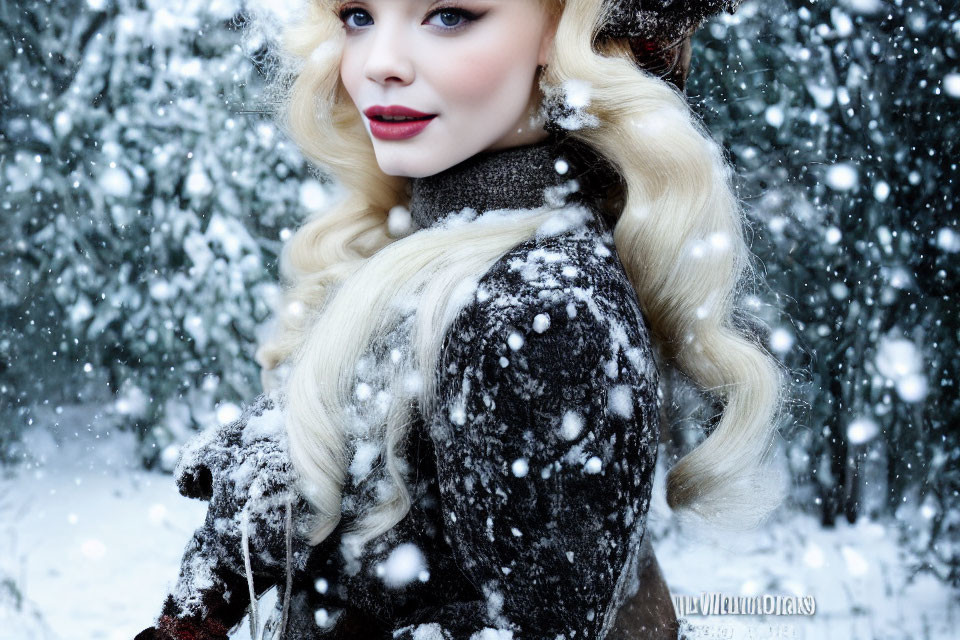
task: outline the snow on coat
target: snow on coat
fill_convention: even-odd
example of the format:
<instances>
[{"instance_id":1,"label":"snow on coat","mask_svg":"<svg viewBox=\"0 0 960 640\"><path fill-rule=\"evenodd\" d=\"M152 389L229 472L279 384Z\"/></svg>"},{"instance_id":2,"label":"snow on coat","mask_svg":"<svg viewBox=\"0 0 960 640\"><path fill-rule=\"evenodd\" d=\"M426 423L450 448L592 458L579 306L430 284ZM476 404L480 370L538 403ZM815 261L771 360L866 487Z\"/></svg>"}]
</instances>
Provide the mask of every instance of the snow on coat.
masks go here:
<instances>
[{"instance_id":1,"label":"snow on coat","mask_svg":"<svg viewBox=\"0 0 960 640\"><path fill-rule=\"evenodd\" d=\"M292 534L307 506L290 488L291 469L277 399L261 394L234 423L199 434L186 448L175 475L182 494L211 501L206 520L186 548L177 585L164 605L166 630L185 620L222 632L241 621L253 590L257 595L276 584L280 594L268 628L286 627L286 638L326 638L344 610L359 613L370 626L359 637L411 640L602 640L612 627L619 607L635 588L638 556L644 533L659 440L658 379L646 321L614 248L608 226L590 200L589 190L572 189L559 232L529 239L506 253L479 280L476 296L456 315L438 365L437 410L429 422L419 418L412 428L407 458L416 470L410 514L353 558L340 536L342 525L313 549ZM539 206L549 190L571 185L573 152L551 137L547 142L482 154L435 176L415 179L411 212L419 227L440 223L448 213L470 207L478 211ZM362 504L371 485L348 473L343 505ZM576 171L583 185L591 182L584 164ZM374 451L356 464L374 467Z\"/></svg>"}]
</instances>

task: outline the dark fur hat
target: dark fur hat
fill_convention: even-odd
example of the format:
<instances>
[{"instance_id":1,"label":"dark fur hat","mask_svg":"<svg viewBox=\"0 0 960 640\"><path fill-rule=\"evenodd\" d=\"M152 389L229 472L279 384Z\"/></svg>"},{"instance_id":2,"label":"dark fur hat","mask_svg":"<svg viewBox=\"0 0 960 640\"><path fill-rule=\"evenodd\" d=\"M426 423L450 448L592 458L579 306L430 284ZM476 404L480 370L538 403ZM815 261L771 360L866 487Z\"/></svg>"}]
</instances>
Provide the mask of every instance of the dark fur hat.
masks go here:
<instances>
[{"instance_id":1,"label":"dark fur hat","mask_svg":"<svg viewBox=\"0 0 960 640\"><path fill-rule=\"evenodd\" d=\"M722 11L732 14L744 0L605 0L610 4L609 19L600 32L600 37L657 39L670 41L680 39L700 27L703 22Z\"/></svg>"},{"instance_id":2,"label":"dark fur hat","mask_svg":"<svg viewBox=\"0 0 960 640\"><path fill-rule=\"evenodd\" d=\"M732 15L744 0L606 0L609 4L609 17L598 34L599 39L614 38L625 38L629 40L634 56L639 66L676 85L680 90L684 90L686 77L689 71L691 48L690 37L706 20L723 11Z\"/></svg>"}]
</instances>

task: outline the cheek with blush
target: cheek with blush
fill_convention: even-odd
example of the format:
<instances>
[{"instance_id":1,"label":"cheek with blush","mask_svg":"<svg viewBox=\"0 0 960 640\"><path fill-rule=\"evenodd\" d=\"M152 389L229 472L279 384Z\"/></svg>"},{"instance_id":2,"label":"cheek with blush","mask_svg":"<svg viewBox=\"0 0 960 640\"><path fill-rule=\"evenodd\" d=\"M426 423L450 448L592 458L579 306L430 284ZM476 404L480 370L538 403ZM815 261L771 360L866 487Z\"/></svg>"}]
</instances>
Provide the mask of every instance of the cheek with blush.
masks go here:
<instances>
[{"instance_id":1,"label":"cheek with blush","mask_svg":"<svg viewBox=\"0 0 960 640\"><path fill-rule=\"evenodd\" d=\"M496 48L487 47L481 50L465 52L452 59L446 69L436 76L441 79L447 95L458 103L478 106L503 92L506 81L515 69L516 60L491 50Z\"/></svg>"}]
</instances>

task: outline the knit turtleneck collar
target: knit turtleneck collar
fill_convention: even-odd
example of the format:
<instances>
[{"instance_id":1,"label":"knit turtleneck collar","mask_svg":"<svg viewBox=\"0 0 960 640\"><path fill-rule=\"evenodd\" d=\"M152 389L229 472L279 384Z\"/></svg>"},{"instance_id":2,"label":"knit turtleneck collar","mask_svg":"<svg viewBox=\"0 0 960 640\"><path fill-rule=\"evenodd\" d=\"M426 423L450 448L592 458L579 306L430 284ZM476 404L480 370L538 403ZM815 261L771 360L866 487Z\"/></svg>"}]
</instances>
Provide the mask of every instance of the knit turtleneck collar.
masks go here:
<instances>
[{"instance_id":1,"label":"knit turtleneck collar","mask_svg":"<svg viewBox=\"0 0 960 640\"><path fill-rule=\"evenodd\" d=\"M437 174L411 180L410 213L418 228L426 228L439 223L451 213L457 213L466 208L474 209L478 214L499 209L530 209L546 205L545 190L568 182L572 177L570 167L556 138L552 135L543 141L528 145L479 153L464 161Z\"/></svg>"}]
</instances>

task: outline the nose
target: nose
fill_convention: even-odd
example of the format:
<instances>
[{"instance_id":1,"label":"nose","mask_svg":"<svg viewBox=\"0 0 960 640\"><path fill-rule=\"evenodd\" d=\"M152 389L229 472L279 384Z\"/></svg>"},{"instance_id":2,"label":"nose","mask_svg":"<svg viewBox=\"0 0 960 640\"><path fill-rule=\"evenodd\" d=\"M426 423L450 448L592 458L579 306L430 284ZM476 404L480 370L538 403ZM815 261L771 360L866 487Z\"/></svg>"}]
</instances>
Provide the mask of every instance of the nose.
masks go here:
<instances>
[{"instance_id":1,"label":"nose","mask_svg":"<svg viewBox=\"0 0 960 640\"><path fill-rule=\"evenodd\" d=\"M407 52L411 50L409 44L404 42L403 36L399 29L392 29L388 27L381 27L370 34L372 39L366 61L364 71L367 78L380 84L396 83L406 85L413 81L415 75L413 62Z\"/></svg>"}]
</instances>

